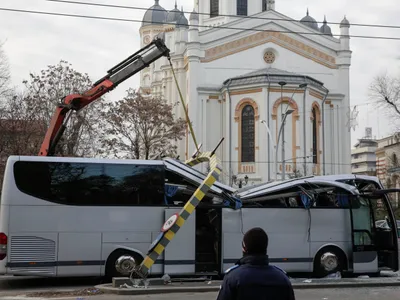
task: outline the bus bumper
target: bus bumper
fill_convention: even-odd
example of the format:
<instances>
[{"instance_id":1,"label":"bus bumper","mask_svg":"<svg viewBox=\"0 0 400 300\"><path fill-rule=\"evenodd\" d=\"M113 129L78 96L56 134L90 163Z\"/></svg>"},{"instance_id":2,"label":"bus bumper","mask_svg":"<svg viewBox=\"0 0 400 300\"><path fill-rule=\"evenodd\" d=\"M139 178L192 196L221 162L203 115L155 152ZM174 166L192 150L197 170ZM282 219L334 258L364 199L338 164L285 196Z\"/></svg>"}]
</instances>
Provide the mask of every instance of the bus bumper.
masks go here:
<instances>
[{"instance_id":1,"label":"bus bumper","mask_svg":"<svg viewBox=\"0 0 400 300\"><path fill-rule=\"evenodd\" d=\"M6 275L7 273L7 266L6 268L7 262L7 258L3 259L5 260L0 261L0 275Z\"/></svg>"}]
</instances>

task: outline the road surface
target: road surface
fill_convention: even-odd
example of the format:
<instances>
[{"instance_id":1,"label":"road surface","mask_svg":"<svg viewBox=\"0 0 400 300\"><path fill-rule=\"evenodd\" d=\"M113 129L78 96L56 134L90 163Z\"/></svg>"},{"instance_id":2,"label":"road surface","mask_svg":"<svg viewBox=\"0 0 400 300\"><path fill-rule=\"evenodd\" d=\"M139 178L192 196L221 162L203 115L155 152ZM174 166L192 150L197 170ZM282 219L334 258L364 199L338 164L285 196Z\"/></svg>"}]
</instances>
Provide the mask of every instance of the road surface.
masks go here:
<instances>
[{"instance_id":1,"label":"road surface","mask_svg":"<svg viewBox=\"0 0 400 300\"><path fill-rule=\"evenodd\" d=\"M30 292L42 291L59 290L72 290L88 288L102 283L100 278L46 278L11 276L0 276L0 296L6 296L21 295Z\"/></svg>"},{"instance_id":2,"label":"road surface","mask_svg":"<svg viewBox=\"0 0 400 300\"><path fill-rule=\"evenodd\" d=\"M351 288L347 289L330 289L308 290L295 290L296 300L334 300L338 299L343 300L371 300L394 299L400 299L400 288L368 288L356 289ZM168 300L172 299L177 300L205 300L216 299L217 293L186 293L184 294L175 294L153 295L134 296L134 300ZM84 297L84 300L125 300L132 299L132 296L102 295L98 296ZM0 300L13 300L13 298L6 297L4 298L0 296ZM76 297L71 297L70 300L76 300ZM15 297L14 299L16 300L19 298ZM66 300L66 298L62 299Z\"/></svg>"}]
</instances>

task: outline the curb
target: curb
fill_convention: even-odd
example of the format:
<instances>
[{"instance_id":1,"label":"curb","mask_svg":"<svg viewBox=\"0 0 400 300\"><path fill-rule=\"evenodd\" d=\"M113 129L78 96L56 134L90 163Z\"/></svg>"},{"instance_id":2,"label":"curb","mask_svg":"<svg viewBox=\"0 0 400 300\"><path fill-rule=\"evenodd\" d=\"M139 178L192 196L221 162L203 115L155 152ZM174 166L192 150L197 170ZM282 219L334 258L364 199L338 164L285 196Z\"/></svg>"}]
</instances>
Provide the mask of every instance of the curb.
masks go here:
<instances>
[{"instance_id":1,"label":"curb","mask_svg":"<svg viewBox=\"0 0 400 300\"><path fill-rule=\"evenodd\" d=\"M96 288L103 292L108 294L127 295L146 295L180 293L196 293L217 292L220 290L220 286L207 286L177 287L169 286L171 287L150 288L144 289L146 288L129 289L115 288L104 285L97 285ZM349 282L325 282L303 283L298 283L294 282L292 283L294 290L315 289L340 288L351 288L374 287L400 287L400 279L396 280L382 280Z\"/></svg>"}]
</instances>

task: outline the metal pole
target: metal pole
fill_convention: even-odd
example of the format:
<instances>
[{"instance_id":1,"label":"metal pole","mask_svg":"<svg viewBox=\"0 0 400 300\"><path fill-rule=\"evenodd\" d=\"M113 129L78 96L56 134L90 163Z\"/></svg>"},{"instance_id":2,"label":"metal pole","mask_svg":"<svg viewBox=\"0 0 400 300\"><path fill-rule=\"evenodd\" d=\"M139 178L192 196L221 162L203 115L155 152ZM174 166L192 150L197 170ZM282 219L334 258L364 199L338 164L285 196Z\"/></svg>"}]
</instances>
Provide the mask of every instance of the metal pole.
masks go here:
<instances>
[{"instance_id":1,"label":"metal pole","mask_svg":"<svg viewBox=\"0 0 400 300\"><path fill-rule=\"evenodd\" d=\"M275 158L275 179L277 182L278 178L278 151L279 147L278 149L279 141L279 134L278 136L278 140L276 145ZM282 129L282 126L281 127Z\"/></svg>"},{"instance_id":2,"label":"metal pole","mask_svg":"<svg viewBox=\"0 0 400 300\"><path fill-rule=\"evenodd\" d=\"M303 98L303 135L304 159L304 168L303 166L304 172L304 176L307 176L307 154L306 131L306 98L307 86L304 91Z\"/></svg>"},{"instance_id":3,"label":"metal pole","mask_svg":"<svg viewBox=\"0 0 400 300\"><path fill-rule=\"evenodd\" d=\"M285 129L286 117L286 113L285 116L281 116L283 117L282 132L282 180L285 180L286 171L285 168Z\"/></svg>"},{"instance_id":4,"label":"metal pole","mask_svg":"<svg viewBox=\"0 0 400 300\"><path fill-rule=\"evenodd\" d=\"M231 121L232 115L231 117L232 111L232 101L229 88L232 82L232 79L229 79L229 82L227 86L228 100L228 107L229 111L228 115L229 121L229 163L229 184L232 188L233 185L232 178L232 134L232 128Z\"/></svg>"},{"instance_id":5,"label":"metal pole","mask_svg":"<svg viewBox=\"0 0 400 300\"><path fill-rule=\"evenodd\" d=\"M281 140L283 140L282 145L282 160L286 159L284 157L284 138ZM282 132L283 134L285 121L283 118L283 114L282 116L282 125L281 123L282 128ZM281 101L283 101L283 85L281 85ZM282 173L283 171L283 162L282 164ZM283 172L282 174L282 179L283 177ZM285 109L288 109L288 105L287 108ZM278 144L277 145L278 147Z\"/></svg>"},{"instance_id":6,"label":"metal pole","mask_svg":"<svg viewBox=\"0 0 400 300\"><path fill-rule=\"evenodd\" d=\"M268 83L267 100L267 124L265 124L268 128L269 131L270 121L270 89L271 83L269 78L269 74L267 74ZM270 151L270 147L268 147L267 166L268 164L268 182L272 181L271 180L271 171L270 158L271 154ZM272 141L272 138L271 133L269 133L271 139Z\"/></svg>"},{"instance_id":7,"label":"metal pole","mask_svg":"<svg viewBox=\"0 0 400 300\"><path fill-rule=\"evenodd\" d=\"M276 145L276 149L275 156L276 157L275 164L276 172L275 176L275 180L277 180L278 172L277 173L278 167L278 153L279 147L278 147L284 126L283 125L285 121L288 114L287 111L284 115L283 113L283 119L281 123L281 125L279 129L278 138ZM291 110L289 114L293 112Z\"/></svg>"},{"instance_id":8,"label":"metal pole","mask_svg":"<svg viewBox=\"0 0 400 300\"><path fill-rule=\"evenodd\" d=\"M325 122L324 105L328 95L329 91L330 90L326 89L326 93L324 98L322 102L322 138L323 156L323 175L325 175L325 165L326 159L325 142Z\"/></svg>"}]
</instances>

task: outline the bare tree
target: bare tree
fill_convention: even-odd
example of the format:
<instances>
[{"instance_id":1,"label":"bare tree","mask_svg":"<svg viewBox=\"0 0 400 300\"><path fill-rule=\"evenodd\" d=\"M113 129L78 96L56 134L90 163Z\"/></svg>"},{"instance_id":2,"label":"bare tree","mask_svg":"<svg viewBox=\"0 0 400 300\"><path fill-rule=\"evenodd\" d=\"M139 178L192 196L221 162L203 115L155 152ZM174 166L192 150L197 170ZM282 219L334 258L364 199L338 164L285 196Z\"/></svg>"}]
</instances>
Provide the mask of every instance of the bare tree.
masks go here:
<instances>
[{"instance_id":1,"label":"bare tree","mask_svg":"<svg viewBox=\"0 0 400 300\"><path fill-rule=\"evenodd\" d=\"M375 77L371 85L370 84L369 92L371 100L376 101L378 106L384 108L387 113L391 116L400 119L400 79L391 76L387 74L386 74Z\"/></svg>"},{"instance_id":2,"label":"bare tree","mask_svg":"<svg viewBox=\"0 0 400 300\"><path fill-rule=\"evenodd\" d=\"M25 98L24 94L16 94L6 98L2 106L0 118L0 151L2 154L13 155L34 155L38 153L43 137L43 126L37 118L35 112L31 110L24 100Z\"/></svg>"},{"instance_id":3,"label":"bare tree","mask_svg":"<svg viewBox=\"0 0 400 300\"><path fill-rule=\"evenodd\" d=\"M11 78L9 69L9 65L7 57L3 49L3 43L0 43L0 101L4 99L4 97L10 93L11 92L10 85Z\"/></svg>"},{"instance_id":4,"label":"bare tree","mask_svg":"<svg viewBox=\"0 0 400 300\"><path fill-rule=\"evenodd\" d=\"M102 149L100 154L108 156L109 155L119 158L142 159L152 159L156 157L160 154L167 156L172 156L176 154L176 146L174 142L179 140L185 135L186 121L182 119L175 119L172 110L173 107L164 100L159 98L149 97L145 97L140 94L136 94L133 89L129 89L125 98L117 102L107 104L102 118L105 122L102 137Z\"/></svg>"},{"instance_id":5,"label":"bare tree","mask_svg":"<svg viewBox=\"0 0 400 300\"><path fill-rule=\"evenodd\" d=\"M17 95L6 96L1 103L0 114L0 191L1 189L1 184L7 159L10 155L37 155L42 141L44 132L43 129L44 127L36 117L35 112L30 110L26 102L24 101L25 97L22 93Z\"/></svg>"},{"instance_id":6,"label":"bare tree","mask_svg":"<svg viewBox=\"0 0 400 300\"><path fill-rule=\"evenodd\" d=\"M92 87L92 82L87 74L83 74L73 69L68 62L61 60L58 64L41 71L39 75L35 74L30 74L30 81L24 81L27 91L27 95L25 100L30 110L36 112L36 117L44 127L44 132L49 125L56 107L64 97L70 94L80 94ZM94 154L95 142L99 129L97 125L102 105L101 101L97 101L72 116L69 122L66 130L56 149L56 155L67 156L91 156Z\"/></svg>"}]
</instances>

